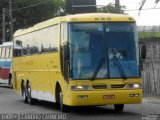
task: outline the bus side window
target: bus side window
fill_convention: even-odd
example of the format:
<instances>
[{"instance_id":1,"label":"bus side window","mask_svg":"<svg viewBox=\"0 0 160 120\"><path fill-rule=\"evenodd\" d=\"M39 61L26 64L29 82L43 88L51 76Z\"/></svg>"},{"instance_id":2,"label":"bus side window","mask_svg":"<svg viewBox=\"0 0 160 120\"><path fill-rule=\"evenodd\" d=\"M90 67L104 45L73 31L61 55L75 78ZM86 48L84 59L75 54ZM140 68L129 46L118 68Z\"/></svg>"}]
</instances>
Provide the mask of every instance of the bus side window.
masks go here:
<instances>
[{"instance_id":1,"label":"bus side window","mask_svg":"<svg viewBox=\"0 0 160 120\"><path fill-rule=\"evenodd\" d=\"M16 57L17 56L21 56L21 50L19 49L14 49L14 56Z\"/></svg>"},{"instance_id":2,"label":"bus side window","mask_svg":"<svg viewBox=\"0 0 160 120\"><path fill-rule=\"evenodd\" d=\"M53 40L53 44L49 45L51 46L51 50L54 52L57 52L58 50L58 36L59 30L58 32L59 28L58 30L59 25L55 25L53 28L53 33L51 31L51 34L53 34ZM51 42L52 44L52 40L51 38Z\"/></svg>"},{"instance_id":3,"label":"bus side window","mask_svg":"<svg viewBox=\"0 0 160 120\"><path fill-rule=\"evenodd\" d=\"M22 51L22 55L27 55L27 48L25 47L23 47Z\"/></svg>"},{"instance_id":4,"label":"bus side window","mask_svg":"<svg viewBox=\"0 0 160 120\"><path fill-rule=\"evenodd\" d=\"M10 47L9 50L9 58L12 58L12 47Z\"/></svg>"},{"instance_id":5,"label":"bus side window","mask_svg":"<svg viewBox=\"0 0 160 120\"><path fill-rule=\"evenodd\" d=\"M13 52L12 51L12 47L10 51L12 53L11 55L10 53L11 58L13 53L14 58L15 57L20 56L22 56L22 41L18 40L16 40L14 46ZM20 39L20 38L19 37L19 39Z\"/></svg>"},{"instance_id":6,"label":"bus side window","mask_svg":"<svg viewBox=\"0 0 160 120\"><path fill-rule=\"evenodd\" d=\"M31 53L31 49L29 45L27 45L27 55L30 55Z\"/></svg>"},{"instance_id":7,"label":"bus side window","mask_svg":"<svg viewBox=\"0 0 160 120\"><path fill-rule=\"evenodd\" d=\"M9 54L10 48L8 47L6 47L6 51L5 58L9 58Z\"/></svg>"},{"instance_id":8,"label":"bus side window","mask_svg":"<svg viewBox=\"0 0 160 120\"><path fill-rule=\"evenodd\" d=\"M6 48L4 47L2 47L2 58L6 58L5 57Z\"/></svg>"}]
</instances>

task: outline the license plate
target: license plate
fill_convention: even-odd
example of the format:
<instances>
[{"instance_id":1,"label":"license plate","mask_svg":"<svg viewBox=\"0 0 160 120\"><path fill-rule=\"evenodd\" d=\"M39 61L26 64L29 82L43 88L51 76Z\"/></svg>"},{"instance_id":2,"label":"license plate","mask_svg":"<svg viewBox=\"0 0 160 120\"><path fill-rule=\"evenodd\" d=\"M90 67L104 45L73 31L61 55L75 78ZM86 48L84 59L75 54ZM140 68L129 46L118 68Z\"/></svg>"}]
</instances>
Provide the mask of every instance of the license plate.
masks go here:
<instances>
[{"instance_id":1,"label":"license plate","mask_svg":"<svg viewBox=\"0 0 160 120\"><path fill-rule=\"evenodd\" d=\"M105 95L104 94L103 99L115 99L115 95Z\"/></svg>"}]
</instances>

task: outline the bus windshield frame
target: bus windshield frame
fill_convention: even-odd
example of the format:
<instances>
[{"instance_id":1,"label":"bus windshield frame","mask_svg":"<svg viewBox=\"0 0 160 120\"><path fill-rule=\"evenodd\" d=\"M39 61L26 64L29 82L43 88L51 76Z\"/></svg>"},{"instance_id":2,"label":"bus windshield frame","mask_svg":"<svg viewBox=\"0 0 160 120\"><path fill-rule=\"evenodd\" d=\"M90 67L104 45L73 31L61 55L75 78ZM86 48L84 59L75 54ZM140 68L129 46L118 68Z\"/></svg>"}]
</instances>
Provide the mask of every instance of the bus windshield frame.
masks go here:
<instances>
[{"instance_id":1,"label":"bus windshield frame","mask_svg":"<svg viewBox=\"0 0 160 120\"><path fill-rule=\"evenodd\" d=\"M80 23L74 22L76 23L69 23L68 28L69 33L68 34L68 38L70 54L70 78L74 80L79 79L105 79L109 78L113 79L130 78L139 78L140 76L139 61L139 57L138 36L136 30L136 26L135 22L98 22L92 23L86 22Z\"/></svg>"}]
</instances>

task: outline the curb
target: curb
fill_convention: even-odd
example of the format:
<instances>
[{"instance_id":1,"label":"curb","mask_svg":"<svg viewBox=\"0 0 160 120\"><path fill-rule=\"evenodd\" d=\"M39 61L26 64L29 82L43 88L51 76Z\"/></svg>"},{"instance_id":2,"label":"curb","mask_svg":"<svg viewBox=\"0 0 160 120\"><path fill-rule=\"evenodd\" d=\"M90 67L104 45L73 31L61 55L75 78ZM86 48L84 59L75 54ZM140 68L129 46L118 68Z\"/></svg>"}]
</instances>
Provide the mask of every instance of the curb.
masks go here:
<instances>
[{"instance_id":1,"label":"curb","mask_svg":"<svg viewBox=\"0 0 160 120\"><path fill-rule=\"evenodd\" d=\"M141 101L145 102L149 102L156 103L160 104L160 99L158 98L143 98L143 100Z\"/></svg>"}]
</instances>

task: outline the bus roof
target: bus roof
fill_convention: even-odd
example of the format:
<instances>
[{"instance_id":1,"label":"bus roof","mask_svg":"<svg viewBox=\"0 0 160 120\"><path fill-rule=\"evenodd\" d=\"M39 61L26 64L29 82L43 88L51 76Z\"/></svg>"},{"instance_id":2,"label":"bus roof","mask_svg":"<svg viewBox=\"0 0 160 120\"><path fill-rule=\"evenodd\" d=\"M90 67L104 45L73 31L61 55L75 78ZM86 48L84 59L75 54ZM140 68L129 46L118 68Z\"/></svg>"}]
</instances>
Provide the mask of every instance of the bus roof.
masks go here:
<instances>
[{"instance_id":1,"label":"bus roof","mask_svg":"<svg viewBox=\"0 0 160 120\"><path fill-rule=\"evenodd\" d=\"M2 44L1 43L0 47L5 46L12 46L13 44L13 42L6 42Z\"/></svg>"},{"instance_id":2,"label":"bus roof","mask_svg":"<svg viewBox=\"0 0 160 120\"><path fill-rule=\"evenodd\" d=\"M51 26L59 23L60 22L117 22L115 21L120 22L134 22L135 20L131 17L127 15L118 14L104 13L88 13L84 14L77 14L64 16L53 18L43 22L37 24L32 27L25 29L21 29L16 31L14 35L14 37L29 33L35 31Z\"/></svg>"}]
</instances>

